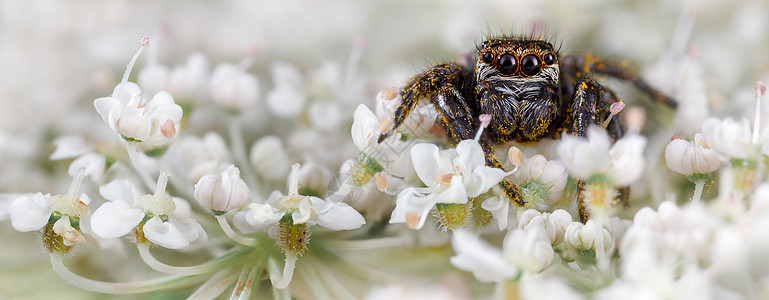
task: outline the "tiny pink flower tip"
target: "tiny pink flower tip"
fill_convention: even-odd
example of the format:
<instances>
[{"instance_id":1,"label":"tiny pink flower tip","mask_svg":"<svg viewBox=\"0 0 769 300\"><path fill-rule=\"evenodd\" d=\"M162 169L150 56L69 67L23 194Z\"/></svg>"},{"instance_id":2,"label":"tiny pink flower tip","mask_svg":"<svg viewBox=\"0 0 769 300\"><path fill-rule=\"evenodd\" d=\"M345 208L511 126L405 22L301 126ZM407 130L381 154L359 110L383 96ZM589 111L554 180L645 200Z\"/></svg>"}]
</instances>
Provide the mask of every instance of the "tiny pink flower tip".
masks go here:
<instances>
[{"instance_id":1,"label":"tiny pink flower tip","mask_svg":"<svg viewBox=\"0 0 769 300\"><path fill-rule=\"evenodd\" d=\"M693 46L689 48L688 48L687 52L688 56L692 57L693 58L697 58L699 54L699 50L697 47Z\"/></svg>"},{"instance_id":2,"label":"tiny pink flower tip","mask_svg":"<svg viewBox=\"0 0 769 300\"><path fill-rule=\"evenodd\" d=\"M766 92L766 85L761 81L757 81L754 87L756 92L756 97L758 98L763 96Z\"/></svg>"},{"instance_id":3,"label":"tiny pink flower tip","mask_svg":"<svg viewBox=\"0 0 769 300\"><path fill-rule=\"evenodd\" d=\"M259 50L257 46L253 45L249 45L246 50L246 55L250 57L254 57L258 56L259 52Z\"/></svg>"},{"instance_id":4,"label":"tiny pink flower tip","mask_svg":"<svg viewBox=\"0 0 769 300\"><path fill-rule=\"evenodd\" d=\"M138 43L144 46L149 46L149 39L147 35L145 35L141 37L137 42Z\"/></svg>"},{"instance_id":5,"label":"tiny pink flower tip","mask_svg":"<svg viewBox=\"0 0 769 300\"><path fill-rule=\"evenodd\" d=\"M616 115L624 109L625 105L623 102L616 102L610 105L610 111L612 115Z\"/></svg>"},{"instance_id":6,"label":"tiny pink flower tip","mask_svg":"<svg viewBox=\"0 0 769 300\"><path fill-rule=\"evenodd\" d=\"M354 47L361 49L365 48L367 44L367 41L365 37L363 36L359 36L355 38L353 44L354 42Z\"/></svg>"},{"instance_id":7,"label":"tiny pink flower tip","mask_svg":"<svg viewBox=\"0 0 769 300\"><path fill-rule=\"evenodd\" d=\"M671 141L678 139L686 139L686 136L683 134L675 134L677 135L673 135L670 140Z\"/></svg>"},{"instance_id":8,"label":"tiny pink flower tip","mask_svg":"<svg viewBox=\"0 0 769 300\"><path fill-rule=\"evenodd\" d=\"M489 125L492 117L490 114L481 114L479 117L481 124L482 127L485 128Z\"/></svg>"}]
</instances>

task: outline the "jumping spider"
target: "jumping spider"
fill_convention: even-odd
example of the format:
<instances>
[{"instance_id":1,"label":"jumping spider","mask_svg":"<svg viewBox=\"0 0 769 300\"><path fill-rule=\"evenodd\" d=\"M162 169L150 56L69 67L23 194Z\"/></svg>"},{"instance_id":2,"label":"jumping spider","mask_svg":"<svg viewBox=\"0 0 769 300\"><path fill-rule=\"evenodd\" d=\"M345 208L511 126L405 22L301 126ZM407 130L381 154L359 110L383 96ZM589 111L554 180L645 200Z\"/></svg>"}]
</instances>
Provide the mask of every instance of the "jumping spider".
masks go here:
<instances>
[{"instance_id":1,"label":"jumping spider","mask_svg":"<svg viewBox=\"0 0 769 300\"><path fill-rule=\"evenodd\" d=\"M455 144L465 139L473 139L479 127L479 116L486 113L492 116L489 126L483 133L479 141L484 150L487 164L493 167L502 168L502 164L496 156L493 144L508 142L536 142L546 137L558 138L565 133L584 136L589 125L598 123L608 117L610 104L621 101L610 89L589 78L594 72L627 81L655 100L671 107L677 106L674 101L651 87L626 66L620 63L596 58L588 54L561 56L551 43L540 39L525 37L502 37L488 39L479 46L472 62L465 66L455 63L439 64L412 78L402 91L402 102L395 112L393 129L401 125L420 100L426 99L432 103L439 114L438 122L446 130L451 143ZM525 204L515 183L505 179L499 184L514 203L520 207ZM615 141L625 135L619 118L613 118L605 128ZM587 220L587 214L578 198L580 219ZM619 197L627 197L628 188L621 188ZM381 142L391 132L386 132L379 138Z\"/></svg>"}]
</instances>

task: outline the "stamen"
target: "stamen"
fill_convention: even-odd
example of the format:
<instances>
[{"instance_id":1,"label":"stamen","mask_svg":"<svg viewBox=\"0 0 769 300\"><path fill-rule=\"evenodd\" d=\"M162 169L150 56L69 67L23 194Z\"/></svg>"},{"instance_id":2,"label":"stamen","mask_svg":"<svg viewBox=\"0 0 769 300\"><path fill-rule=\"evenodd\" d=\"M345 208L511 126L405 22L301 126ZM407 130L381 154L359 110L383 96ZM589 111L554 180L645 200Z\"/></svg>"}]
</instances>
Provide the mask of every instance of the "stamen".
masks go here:
<instances>
[{"instance_id":1,"label":"stamen","mask_svg":"<svg viewBox=\"0 0 769 300\"><path fill-rule=\"evenodd\" d=\"M289 176L289 180L288 195L291 196L299 195L298 192L298 182L299 176L298 171L299 173L300 164L296 163L294 164L293 164L291 168L291 172Z\"/></svg>"},{"instance_id":2,"label":"stamen","mask_svg":"<svg viewBox=\"0 0 769 300\"><path fill-rule=\"evenodd\" d=\"M616 102L611 104L610 109L610 114L604 122L602 122L601 126L605 129L608 125L614 116L618 114L624 109L625 105L624 103L620 101L621 102Z\"/></svg>"},{"instance_id":3,"label":"stamen","mask_svg":"<svg viewBox=\"0 0 769 300\"><path fill-rule=\"evenodd\" d=\"M161 170L159 176L156 187L154 193L155 197L164 197L166 193L165 192L167 186L168 178L170 174L167 170Z\"/></svg>"},{"instance_id":4,"label":"stamen","mask_svg":"<svg viewBox=\"0 0 769 300\"><path fill-rule=\"evenodd\" d=\"M143 50L144 48L149 46L149 40L148 36L145 35L140 38L138 42L141 46L140 47L127 66L122 79L121 78L121 83L125 83L127 82L132 69L136 61Z\"/></svg>"},{"instance_id":5,"label":"stamen","mask_svg":"<svg viewBox=\"0 0 769 300\"><path fill-rule=\"evenodd\" d=\"M490 114L481 114L479 117L480 123L481 121L480 127L474 139L477 143L478 142L482 134L484 129L489 125L492 117Z\"/></svg>"},{"instance_id":6,"label":"stamen","mask_svg":"<svg viewBox=\"0 0 769 300\"><path fill-rule=\"evenodd\" d=\"M754 86L756 103L754 124L752 142L754 144L758 144L760 126L761 98L766 92L766 85L761 81L757 81Z\"/></svg>"},{"instance_id":7,"label":"stamen","mask_svg":"<svg viewBox=\"0 0 769 300\"><path fill-rule=\"evenodd\" d=\"M73 180L68 190L67 194L67 198L70 199L78 199L78 196L82 182L85 176L85 168L81 168L73 179Z\"/></svg>"}]
</instances>

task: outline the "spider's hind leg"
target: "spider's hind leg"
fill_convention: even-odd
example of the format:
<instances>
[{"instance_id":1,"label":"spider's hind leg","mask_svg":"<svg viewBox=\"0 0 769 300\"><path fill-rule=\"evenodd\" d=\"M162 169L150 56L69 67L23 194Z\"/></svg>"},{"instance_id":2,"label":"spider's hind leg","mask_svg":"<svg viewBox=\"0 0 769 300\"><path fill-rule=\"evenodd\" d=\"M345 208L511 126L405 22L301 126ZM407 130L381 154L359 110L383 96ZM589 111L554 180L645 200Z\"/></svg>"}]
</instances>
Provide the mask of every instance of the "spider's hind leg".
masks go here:
<instances>
[{"instance_id":1,"label":"spider's hind leg","mask_svg":"<svg viewBox=\"0 0 769 300\"><path fill-rule=\"evenodd\" d=\"M630 68L627 63L597 58L589 54L580 54L576 55L571 55L564 57L561 64L562 70L560 79L570 83L575 83L586 76L592 73L598 73L620 79L633 84L637 89L651 97L655 101L666 105L673 108L677 106L676 101L657 90L652 87L638 75L638 73ZM575 90L567 89L567 94L571 95ZM565 86L569 87L574 86L570 84Z\"/></svg>"}]
</instances>

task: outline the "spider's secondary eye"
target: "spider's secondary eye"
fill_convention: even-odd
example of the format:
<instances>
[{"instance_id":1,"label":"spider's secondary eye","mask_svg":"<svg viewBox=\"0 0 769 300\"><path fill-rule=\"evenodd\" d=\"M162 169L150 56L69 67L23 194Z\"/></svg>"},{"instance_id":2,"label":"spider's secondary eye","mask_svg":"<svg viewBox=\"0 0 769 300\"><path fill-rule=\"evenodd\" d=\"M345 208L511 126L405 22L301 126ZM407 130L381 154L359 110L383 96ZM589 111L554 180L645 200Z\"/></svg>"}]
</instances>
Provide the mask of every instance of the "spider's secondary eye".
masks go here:
<instances>
[{"instance_id":1,"label":"spider's secondary eye","mask_svg":"<svg viewBox=\"0 0 769 300\"><path fill-rule=\"evenodd\" d=\"M551 53L548 53L543 56L543 62L548 65L555 63L555 55Z\"/></svg>"},{"instance_id":2,"label":"spider's secondary eye","mask_svg":"<svg viewBox=\"0 0 769 300\"><path fill-rule=\"evenodd\" d=\"M521 69L524 74L528 76L536 75L541 69L541 63L539 59L536 55L530 54L523 57L521 61Z\"/></svg>"},{"instance_id":3,"label":"spider's secondary eye","mask_svg":"<svg viewBox=\"0 0 769 300\"><path fill-rule=\"evenodd\" d=\"M488 64L493 62L494 58L494 54L491 52L484 52L481 57L483 62Z\"/></svg>"},{"instance_id":4,"label":"spider's secondary eye","mask_svg":"<svg viewBox=\"0 0 769 300\"><path fill-rule=\"evenodd\" d=\"M517 64L516 58L511 54L504 54L499 58L498 67L499 72L503 74L504 75L509 75L513 74L516 70Z\"/></svg>"}]
</instances>

